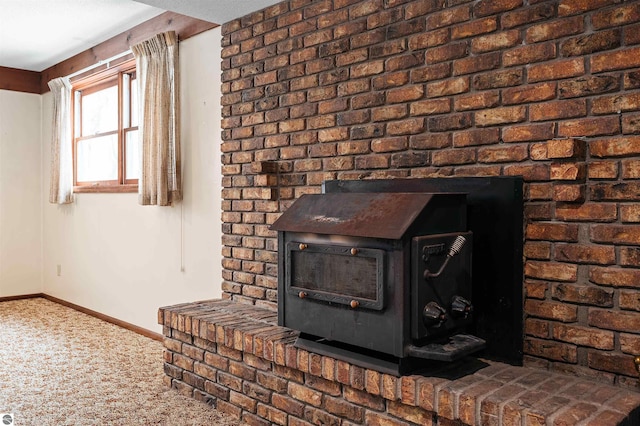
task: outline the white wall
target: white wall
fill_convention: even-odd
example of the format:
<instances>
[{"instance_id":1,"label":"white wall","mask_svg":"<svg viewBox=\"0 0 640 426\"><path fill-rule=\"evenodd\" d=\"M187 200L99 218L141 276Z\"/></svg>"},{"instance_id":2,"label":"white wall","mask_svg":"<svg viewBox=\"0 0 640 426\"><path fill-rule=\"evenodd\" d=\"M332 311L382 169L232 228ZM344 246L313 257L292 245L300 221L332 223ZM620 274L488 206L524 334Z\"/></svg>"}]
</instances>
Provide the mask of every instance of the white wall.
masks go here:
<instances>
[{"instance_id":1,"label":"white wall","mask_svg":"<svg viewBox=\"0 0 640 426\"><path fill-rule=\"evenodd\" d=\"M42 292L41 275L41 160L41 140L40 127L42 106L40 95L0 90L0 297L38 293Z\"/></svg>"},{"instance_id":2,"label":"white wall","mask_svg":"<svg viewBox=\"0 0 640 426\"><path fill-rule=\"evenodd\" d=\"M221 297L221 250L220 79L220 27L180 42L180 49L183 173L184 201L173 207L139 206L136 194L75 194L75 203L63 206L48 204L49 169L52 99L50 93L43 96L43 143L44 147L43 210L43 289L45 293L156 332L162 331L156 320L159 306ZM57 265L62 272L57 276Z\"/></svg>"}]
</instances>

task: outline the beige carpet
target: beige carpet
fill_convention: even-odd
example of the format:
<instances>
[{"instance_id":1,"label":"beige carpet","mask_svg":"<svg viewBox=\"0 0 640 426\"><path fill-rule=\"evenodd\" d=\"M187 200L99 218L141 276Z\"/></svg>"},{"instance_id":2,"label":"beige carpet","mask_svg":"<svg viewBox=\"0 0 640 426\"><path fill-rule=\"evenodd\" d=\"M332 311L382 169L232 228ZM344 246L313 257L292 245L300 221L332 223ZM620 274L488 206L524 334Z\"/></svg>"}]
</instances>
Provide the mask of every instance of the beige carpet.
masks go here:
<instances>
[{"instance_id":1,"label":"beige carpet","mask_svg":"<svg viewBox=\"0 0 640 426\"><path fill-rule=\"evenodd\" d=\"M206 404L181 395L163 385L163 367L161 343L47 300L39 298L0 303L0 413L13 413L15 426L78 425L241 425L238 421L229 418Z\"/></svg>"}]
</instances>

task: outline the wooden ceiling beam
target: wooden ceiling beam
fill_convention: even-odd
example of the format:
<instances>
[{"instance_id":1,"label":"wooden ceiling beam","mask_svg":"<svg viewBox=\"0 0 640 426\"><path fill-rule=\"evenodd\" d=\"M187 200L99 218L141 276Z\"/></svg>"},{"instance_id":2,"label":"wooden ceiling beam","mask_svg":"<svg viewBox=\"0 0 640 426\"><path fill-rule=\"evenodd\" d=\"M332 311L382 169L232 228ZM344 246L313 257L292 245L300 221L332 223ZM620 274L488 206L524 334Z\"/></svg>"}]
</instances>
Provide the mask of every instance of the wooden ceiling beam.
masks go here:
<instances>
[{"instance_id":1,"label":"wooden ceiling beam","mask_svg":"<svg viewBox=\"0 0 640 426\"><path fill-rule=\"evenodd\" d=\"M165 12L104 42L46 69L40 73L40 88L39 93L45 93L49 91L48 82L54 78L69 75L108 59L128 50L131 46L150 38L159 33L170 31L175 31L181 41L218 26L217 24L201 20L172 12Z\"/></svg>"},{"instance_id":2,"label":"wooden ceiling beam","mask_svg":"<svg viewBox=\"0 0 640 426\"><path fill-rule=\"evenodd\" d=\"M40 94L41 92L41 73L38 72L6 67L0 67L0 89L20 92Z\"/></svg>"}]
</instances>

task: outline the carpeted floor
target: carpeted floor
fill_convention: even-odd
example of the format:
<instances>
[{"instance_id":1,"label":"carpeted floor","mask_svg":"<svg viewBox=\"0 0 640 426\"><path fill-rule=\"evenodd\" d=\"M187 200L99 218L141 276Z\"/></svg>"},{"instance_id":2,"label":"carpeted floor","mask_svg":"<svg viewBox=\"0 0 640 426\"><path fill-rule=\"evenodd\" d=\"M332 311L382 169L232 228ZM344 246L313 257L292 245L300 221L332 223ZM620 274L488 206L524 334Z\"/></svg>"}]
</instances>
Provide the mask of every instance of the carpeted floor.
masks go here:
<instances>
[{"instance_id":1,"label":"carpeted floor","mask_svg":"<svg viewBox=\"0 0 640 426\"><path fill-rule=\"evenodd\" d=\"M163 385L162 343L158 342L42 298L0 302L0 413L13 413L15 426L75 425L241 425L238 421L218 412L206 404L181 395Z\"/></svg>"}]
</instances>

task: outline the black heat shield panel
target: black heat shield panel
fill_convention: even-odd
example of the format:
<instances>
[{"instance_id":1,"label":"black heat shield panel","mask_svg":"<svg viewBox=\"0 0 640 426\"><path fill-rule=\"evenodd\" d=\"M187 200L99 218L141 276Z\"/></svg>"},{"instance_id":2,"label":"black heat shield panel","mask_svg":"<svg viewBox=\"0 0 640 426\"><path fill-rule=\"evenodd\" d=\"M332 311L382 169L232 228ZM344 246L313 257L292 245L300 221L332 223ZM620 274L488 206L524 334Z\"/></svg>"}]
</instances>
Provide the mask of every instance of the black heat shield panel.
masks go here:
<instances>
[{"instance_id":1,"label":"black heat shield panel","mask_svg":"<svg viewBox=\"0 0 640 426\"><path fill-rule=\"evenodd\" d=\"M456 177L450 178L405 179L350 181L326 181L323 186L323 193L415 192L432 193L450 192L467 193L467 221L469 230L473 232L473 297L475 324L470 333L488 341L483 356L517 365L522 365L523 357L523 182L522 177Z\"/></svg>"}]
</instances>

